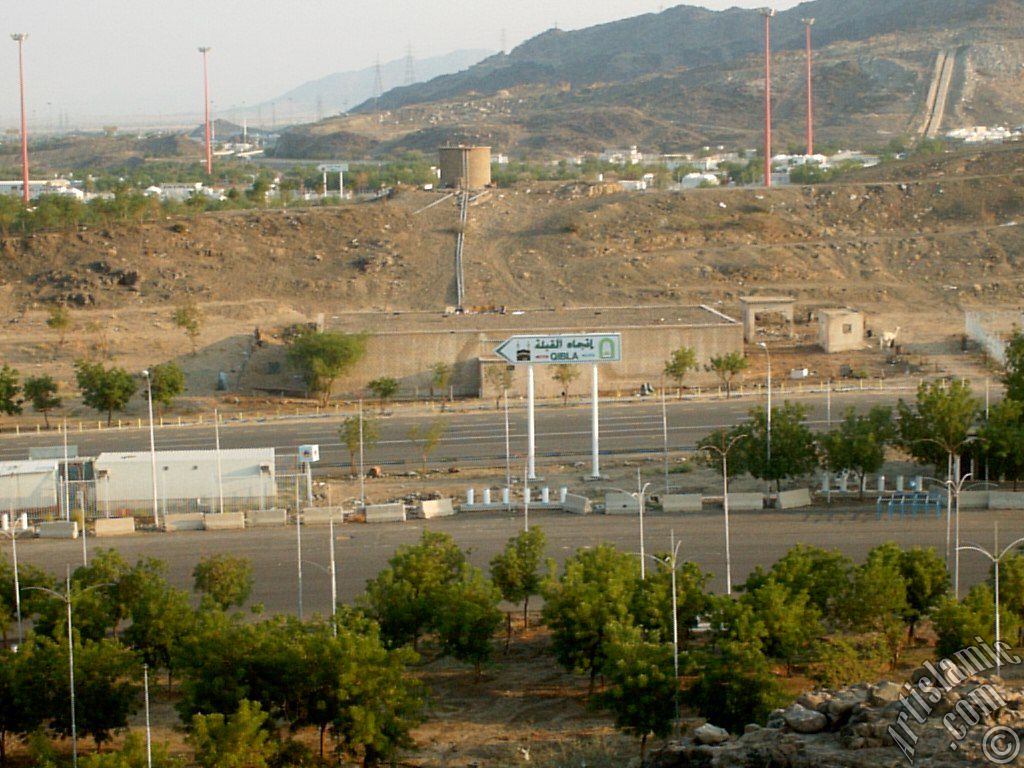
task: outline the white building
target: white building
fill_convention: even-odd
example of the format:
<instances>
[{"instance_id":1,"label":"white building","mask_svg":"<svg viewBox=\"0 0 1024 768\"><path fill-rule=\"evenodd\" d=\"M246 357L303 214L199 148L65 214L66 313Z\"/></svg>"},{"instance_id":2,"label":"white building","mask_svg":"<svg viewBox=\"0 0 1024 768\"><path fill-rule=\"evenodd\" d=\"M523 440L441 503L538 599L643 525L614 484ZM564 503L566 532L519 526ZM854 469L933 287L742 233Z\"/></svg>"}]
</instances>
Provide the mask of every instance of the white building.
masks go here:
<instances>
[{"instance_id":1,"label":"white building","mask_svg":"<svg viewBox=\"0 0 1024 768\"><path fill-rule=\"evenodd\" d=\"M59 462L52 460L27 460L25 461L0 462L0 512L11 513L11 518L22 512L37 513L45 511L56 511L58 506L58 490L60 483L58 470Z\"/></svg>"},{"instance_id":2,"label":"white building","mask_svg":"<svg viewBox=\"0 0 1024 768\"><path fill-rule=\"evenodd\" d=\"M164 512L169 507L174 511L184 508L194 511L209 511L218 509L220 494L235 508L244 505L257 509L274 506L277 490L275 471L275 453L273 448L223 450L217 451L156 451L157 496ZM147 452L103 453L95 461L96 502L99 510L108 511L151 508L153 495L151 454Z\"/></svg>"},{"instance_id":3,"label":"white building","mask_svg":"<svg viewBox=\"0 0 1024 768\"><path fill-rule=\"evenodd\" d=\"M85 198L85 194L82 190L72 186L72 182L67 179L51 179L47 180L29 180L29 193L30 199L36 199L43 195L59 195L73 197L81 201ZM13 195L22 195L24 186L22 180L0 180L0 194Z\"/></svg>"},{"instance_id":4,"label":"white building","mask_svg":"<svg viewBox=\"0 0 1024 768\"><path fill-rule=\"evenodd\" d=\"M688 173L679 182L678 187L684 189L691 189L703 187L716 187L720 185L720 180L716 175L708 173Z\"/></svg>"}]
</instances>

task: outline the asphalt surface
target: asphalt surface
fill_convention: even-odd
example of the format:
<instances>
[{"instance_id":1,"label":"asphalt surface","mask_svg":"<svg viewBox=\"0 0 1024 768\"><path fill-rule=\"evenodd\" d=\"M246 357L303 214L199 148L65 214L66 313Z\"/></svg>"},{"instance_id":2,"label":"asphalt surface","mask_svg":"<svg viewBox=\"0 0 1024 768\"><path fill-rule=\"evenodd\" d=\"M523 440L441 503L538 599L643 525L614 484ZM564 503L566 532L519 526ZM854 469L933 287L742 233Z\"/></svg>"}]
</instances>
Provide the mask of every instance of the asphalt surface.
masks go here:
<instances>
[{"instance_id":1,"label":"asphalt surface","mask_svg":"<svg viewBox=\"0 0 1024 768\"><path fill-rule=\"evenodd\" d=\"M400 411L392 416L375 417L369 408L366 416L377 418L380 440L365 453L366 465L381 465L400 472L401 468L419 469L421 462L420 450L409 437L410 427L440 418L447 422L447 431L430 458L430 466L501 466L505 458L504 413L494 410L459 412ZM261 422L226 422L220 429L221 448L274 447L280 458L295 456L299 444L320 444L321 460L315 471L321 473L350 464L348 453L339 440L338 429L347 413L316 418L266 420ZM661 402L639 402L604 404L601 409L600 448L602 456L612 457L663 452L663 426ZM591 454L591 416L589 406L546 403L536 411L536 445L538 466L548 462L568 463L588 460ZM764 397L748 397L725 400L670 400L666 403L669 451L688 451L711 430L748 420L750 408L764 407ZM82 456L95 456L102 452L149 451L149 429L127 428L69 433L69 440ZM213 449L214 431L212 425L196 426L168 426L156 428L156 450ZM0 460L26 459L30 447L61 446L61 436L56 433L0 436ZM912 397L913 393L854 391L833 393L831 415L837 420L848 406L862 409L878 403L893 404L899 396ZM808 406L808 424L815 429L826 428L827 406L825 394L774 393L774 407L789 399ZM525 456L527 421L524 406L510 410L510 443L513 456Z\"/></svg>"},{"instance_id":2,"label":"asphalt surface","mask_svg":"<svg viewBox=\"0 0 1024 768\"><path fill-rule=\"evenodd\" d=\"M940 554L945 552L945 520L933 517L876 521L873 506L790 512L734 513L730 517L733 584L741 583L757 565L768 567L798 542L839 549L860 562L871 547L890 540L905 546L933 546ZM296 529L292 527L225 532L141 533L122 539L87 540L91 552L98 547L117 549L130 563L146 555L167 561L170 581L180 588L191 588L191 570L203 556L222 552L246 557L253 561L255 580L252 602L262 602L269 612L296 612L298 591ZM425 528L447 532L470 554L471 562L483 568L523 526L522 514L464 514L445 519L374 525L348 523L335 528L339 599L350 603L364 588L366 581L382 569L398 546L415 542ZM647 553L668 551L670 530L683 542L679 557L694 561L713 575L710 590L725 592L724 526L721 511L692 515L645 514L645 540ZM609 542L629 552L639 552L639 528L637 518L596 516L580 517L554 512L531 513L530 523L542 527L548 536L548 554L560 564L578 548ZM330 611L329 530L326 526L308 526L302 530L304 615ZM961 541L993 548L993 521L1000 521L1000 547L1024 534L1024 520L1019 513L965 512L961 516ZM18 544L19 560L63 576L67 566L76 567L82 562L81 541L22 540ZM965 552L961 554L961 594L988 574L988 562L981 554ZM6 556L10 545L2 542Z\"/></svg>"}]
</instances>

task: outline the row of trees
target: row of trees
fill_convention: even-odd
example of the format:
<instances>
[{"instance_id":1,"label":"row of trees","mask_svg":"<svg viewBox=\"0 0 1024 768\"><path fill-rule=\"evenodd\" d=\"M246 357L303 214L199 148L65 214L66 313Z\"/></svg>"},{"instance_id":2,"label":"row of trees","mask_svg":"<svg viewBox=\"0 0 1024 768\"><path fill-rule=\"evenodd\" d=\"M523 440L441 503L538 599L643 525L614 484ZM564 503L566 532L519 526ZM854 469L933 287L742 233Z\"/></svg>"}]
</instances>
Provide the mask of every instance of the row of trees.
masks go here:
<instances>
[{"instance_id":1,"label":"row of trees","mask_svg":"<svg viewBox=\"0 0 1024 768\"><path fill-rule=\"evenodd\" d=\"M727 396L731 396L731 389L735 378L749 367L749 362L742 352L736 351L712 357L709 365L705 366L706 371L715 373L727 390ZM665 366L664 373L681 388L682 384L689 372L699 370L700 366L697 360L696 352L693 348L683 347L674 351Z\"/></svg>"}]
</instances>

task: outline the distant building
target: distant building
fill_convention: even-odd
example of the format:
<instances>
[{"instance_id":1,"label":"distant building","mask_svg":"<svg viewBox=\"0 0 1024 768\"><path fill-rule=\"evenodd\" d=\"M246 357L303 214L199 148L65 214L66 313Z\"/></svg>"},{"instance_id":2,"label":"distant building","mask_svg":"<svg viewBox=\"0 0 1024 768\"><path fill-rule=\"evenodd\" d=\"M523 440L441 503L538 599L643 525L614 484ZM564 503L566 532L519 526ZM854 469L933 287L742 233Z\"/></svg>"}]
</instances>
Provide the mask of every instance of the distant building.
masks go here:
<instances>
[{"instance_id":1,"label":"distant building","mask_svg":"<svg viewBox=\"0 0 1024 768\"><path fill-rule=\"evenodd\" d=\"M69 196L79 200L85 199L85 192L73 186L70 180L61 178L47 180L29 181L29 193L30 199L36 199L43 195ZM24 185L22 180L0 180L0 194L13 195L22 195Z\"/></svg>"},{"instance_id":2,"label":"distant building","mask_svg":"<svg viewBox=\"0 0 1024 768\"><path fill-rule=\"evenodd\" d=\"M838 309L822 309L818 311L819 323L818 343L826 353L834 353L852 351L862 349L864 345L865 326L863 313L847 308Z\"/></svg>"},{"instance_id":3,"label":"distant building","mask_svg":"<svg viewBox=\"0 0 1024 768\"><path fill-rule=\"evenodd\" d=\"M470 189L481 189L491 185L491 148L486 146L477 146L459 145L439 148L440 186L444 188L460 188L464 186Z\"/></svg>"},{"instance_id":4,"label":"distant building","mask_svg":"<svg viewBox=\"0 0 1024 768\"><path fill-rule=\"evenodd\" d=\"M712 186L713 187L720 185L720 180L716 175L709 173L688 173L679 182L678 187L684 189L689 189Z\"/></svg>"}]
</instances>

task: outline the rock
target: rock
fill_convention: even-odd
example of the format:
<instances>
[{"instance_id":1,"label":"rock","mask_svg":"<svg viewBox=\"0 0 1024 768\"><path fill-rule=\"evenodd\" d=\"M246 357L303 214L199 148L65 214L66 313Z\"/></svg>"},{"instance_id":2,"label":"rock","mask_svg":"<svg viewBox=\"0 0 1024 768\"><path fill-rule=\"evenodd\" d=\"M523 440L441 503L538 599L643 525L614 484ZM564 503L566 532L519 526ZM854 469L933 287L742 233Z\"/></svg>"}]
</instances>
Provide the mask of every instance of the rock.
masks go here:
<instances>
[{"instance_id":1,"label":"rock","mask_svg":"<svg viewBox=\"0 0 1024 768\"><path fill-rule=\"evenodd\" d=\"M824 711L833 727L840 726L848 720L854 708L865 700L866 696L858 692L846 690L837 694L827 701L824 706Z\"/></svg>"},{"instance_id":2,"label":"rock","mask_svg":"<svg viewBox=\"0 0 1024 768\"><path fill-rule=\"evenodd\" d=\"M694 730L694 737L697 743L705 745L714 745L721 744L729 740L730 736L726 730L713 725L708 722Z\"/></svg>"},{"instance_id":3,"label":"rock","mask_svg":"<svg viewBox=\"0 0 1024 768\"><path fill-rule=\"evenodd\" d=\"M807 708L798 703L794 704L784 710L782 715L787 726L795 732L803 734L812 734L822 732L826 727L829 721L824 714Z\"/></svg>"},{"instance_id":4,"label":"rock","mask_svg":"<svg viewBox=\"0 0 1024 768\"><path fill-rule=\"evenodd\" d=\"M882 681L870 687L868 698L871 704L875 706L879 706L900 700L904 694L904 687L890 681Z\"/></svg>"},{"instance_id":5,"label":"rock","mask_svg":"<svg viewBox=\"0 0 1024 768\"><path fill-rule=\"evenodd\" d=\"M830 699L830 695L822 691L811 691L803 694L797 699L797 703L809 710L822 711L821 707L826 704Z\"/></svg>"}]
</instances>

